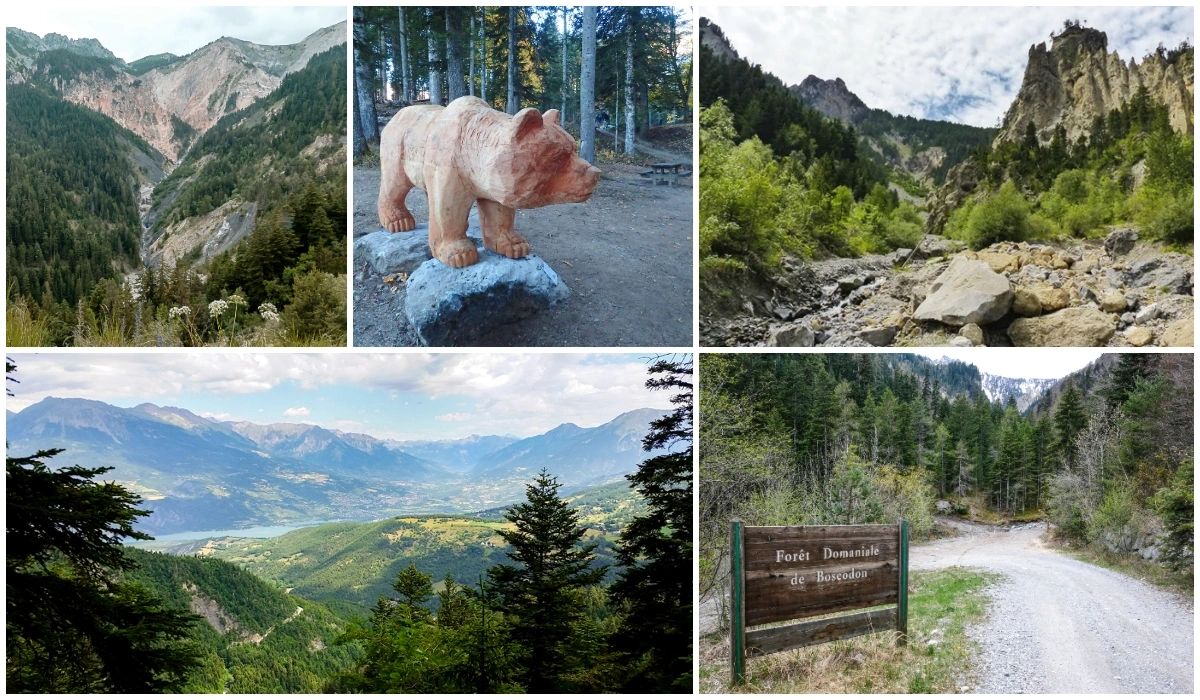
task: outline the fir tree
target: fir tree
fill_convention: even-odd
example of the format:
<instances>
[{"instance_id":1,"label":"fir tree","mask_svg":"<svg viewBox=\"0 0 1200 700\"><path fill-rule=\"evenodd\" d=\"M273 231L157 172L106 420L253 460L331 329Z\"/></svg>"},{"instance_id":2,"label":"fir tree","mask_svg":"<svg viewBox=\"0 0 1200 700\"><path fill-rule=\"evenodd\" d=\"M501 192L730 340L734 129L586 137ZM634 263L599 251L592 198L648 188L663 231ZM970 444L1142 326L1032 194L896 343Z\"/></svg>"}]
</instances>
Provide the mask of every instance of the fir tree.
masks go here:
<instances>
[{"instance_id":1,"label":"fir tree","mask_svg":"<svg viewBox=\"0 0 1200 700\"><path fill-rule=\"evenodd\" d=\"M1056 430L1056 450L1063 460L1066 467L1070 469L1075 465L1077 454L1077 438L1079 434L1087 425L1087 416L1083 408L1079 391L1072 384L1065 393L1055 413L1054 419Z\"/></svg>"},{"instance_id":2,"label":"fir tree","mask_svg":"<svg viewBox=\"0 0 1200 700\"><path fill-rule=\"evenodd\" d=\"M167 609L161 600L138 586L122 581L122 573L137 567L120 545L126 539L150 539L134 528L134 521L150 512L137 508L142 499L116 483L95 481L111 468L90 469L77 466L51 469L45 464L62 450L43 450L29 457L6 457L6 579L7 687L10 692L138 693L179 691L198 660L196 650L186 641L196 616Z\"/></svg>"},{"instance_id":3,"label":"fir tree","mask_svg":"<svg viewBox=\"0 0 1200 700\"><path fill-rule=\"evenodd\" d=\"M606 568L593 566L595 544L582 545L581 540L586 528L579 525L578 513L557 495L562 484L544 468L526 488L526 502L510 507L505 515L515 529L496 531L509 546L508 558L514 563L494 566L488 572L487 591L496 595L496 605L510 620L512 638L524 651L523 683L527 692L550 692L566 690L576 626L581 617L579 598L584 588L600 583Z\"/></svg>"}]
</instances>

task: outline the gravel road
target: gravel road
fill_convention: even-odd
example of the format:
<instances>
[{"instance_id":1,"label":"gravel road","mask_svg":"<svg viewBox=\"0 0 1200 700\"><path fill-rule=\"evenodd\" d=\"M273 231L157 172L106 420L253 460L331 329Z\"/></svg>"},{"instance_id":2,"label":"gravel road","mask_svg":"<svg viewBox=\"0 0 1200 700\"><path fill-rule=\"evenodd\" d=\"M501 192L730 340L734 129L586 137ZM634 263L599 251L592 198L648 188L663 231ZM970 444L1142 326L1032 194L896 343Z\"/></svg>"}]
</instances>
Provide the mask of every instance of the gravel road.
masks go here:
<instances>
[{"instance_id":1,"label":"gravel road","mask_svg":"<svg viewBox=\"0 0 1200 700\"><path fill-rule=\"evenodd\" d=\"M1007 529L948 520L942 523L959 530L959 536L912 547L909 566L915 570L961 566L992 571L1003 575L988 591L991 602L986 619L968 631L980 648L974 692L994 694L1023 693L1191 693L1193 689L1193 611L1190 601L1122 574L1076 560L1043 544L1044 524L1036 524ZM716 633L719 621L715 599L700 602L700 634Z\"/></svg>"},{"instance_id":2,"label":"gravel road","mask_svg":"<svg viewBox=\"0 0 1200 700\"><path fill-rule=\"evenodd\" d=\"M1007 530L956 523L961 536L911 548L910 564L914 570L961 566L990 570L1004 575L989 591L991 602L987 618L969 631L980 647L977 693L1190 693L1193 689L1193 611L1188 601L1122 574L1076 560L1043 544L1044 525L1036 524Z\"/></svg>"}]
</instances>

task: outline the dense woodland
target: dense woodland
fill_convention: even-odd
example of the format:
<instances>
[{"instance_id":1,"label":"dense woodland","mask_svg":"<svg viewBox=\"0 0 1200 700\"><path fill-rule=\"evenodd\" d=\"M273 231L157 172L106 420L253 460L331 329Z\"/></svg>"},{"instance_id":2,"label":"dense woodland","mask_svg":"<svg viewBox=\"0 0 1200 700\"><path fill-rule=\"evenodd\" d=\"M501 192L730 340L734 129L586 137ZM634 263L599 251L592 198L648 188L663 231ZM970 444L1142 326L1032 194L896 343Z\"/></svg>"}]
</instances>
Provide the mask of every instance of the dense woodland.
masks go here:
<instances>
[{"instance_id":1,"label":"dense woodland","mask_svg":"<svg viewBox=\"0 0 1200 700\"><path fill-rule=\"evenodd\" d=\"M220 121L193 145L179 166L157 185L148 222L150 239L171 234L165 228L236 200L259 205L254 230L231 250L202 262L200 245L176 262L147 268L140 261L142 230L137 203L137 170L146 160L162 165L162 156L109 118L59 99L44 85L12 86L8 109L8 285L7 342L9 346L93 345L343 345L345 341L345 246L346 188L339 136L345 130L345 52L335 48L313 58L307 67L286 77L274 93Z\"/></svg>"},{"instance_id":2,"label":"dense woodland","mask_svg":"<svg viewBox=\"0 0 1200 700\"><path fill-rule=\"evenodd\" d=\"M850 354L758 355L705 355L701 362L703 424L700 429L702 589L717 585L730 519L737 516L754 525L891 522L907 517L916 538L932 533L935 501L945 498L962 514L988 512L1025 520L1045 517L1066 538L1123 552L1149 534L1164 541L1164 564L1181 570L1191 567L1193 366L1191 355L1111 354L1060 382L1027 411L986 398L976 368L959 362L939 364L914 356Z\"/></svg>"},{"instance_id":3,"label":"dense woodland","mask_svg":"<svg viewBox=\"0 0 1200 700\"><path fill-rule=\"evenodd\" d=\"M523 108L560 109L562 126L584 141L585 152L594 155L596 147L632 154L635 134L643 137L652 126L691 121L691 70L690 29L685 13L674 7L429 7L356 7L355 12L356 152L361 152L377 135L376 103L397 106L420 103L443 104L465 95L480 97L499 110L514 113ZM614 141L597 144L594 130L580 127L582 117L588 125L612 129Z\"/></svg>"},{"instance_id":4,"label":"dense woodland","mask_svg":"<svg viewBox=\"0 0 1200 700\"><path fill-rule=\"evenodd\" d=\"M202 557L181 557L137 551L121 545L128 539L148 539L134 524L148 512L137 495L103 477L109 470L57 466L60 449L6 459L9 520L7 562L7 686L13 692L648 692L690 692L692 685L692 402L690 358L660 358L650 368L647 386L670 392L674 410L654 422L642 445L648 450L668 450L645 460L627 480L646 506L626 524L618 539L612 575L595 561L595 544L583 541L588 526L559 490L559 481L544 470L528 483L525 501L504 510L509 526L496 530L505 554L475 581L459 581L446 572L435 588L435 574L410 563L395 576L390 594L379 597L368 619L346 619L320 603L290 595L281 583L262 580L233 564Z\"/></svg>"},{"instance_id":5,"label":"dense woodland","mask_svg":"<svg viewBox=\"0 0 1200 700\"><path fill-rule=\"evenodd\" d=\"M863 140L864 135L886 151L887 141L880 138L889 128L915 144L937 143L947 149L948 186L977 181L976 193L944 220L930 217L930 233L946 234L979 249L998 241L1047 241L1105 234L1110 224L1134 223L1149 238L1190 249L1193 235L1193 137L1171 131L1163 105L1153 103L1144 91L1122 107L1095 122L1090 134L1070 144L1061 129L1046 143L1032 129L1022 141L990 146L991 132L943 122L897 117L875 109L854 128L826 118L804 105L775 77L745 59L725 60L700 47L701 150L700 251L702 278L747 269L771 275L785 253L805 259L887 252L915 246L926 231L924 213L915 205L903 202L885 186L889 182L912 191L911 176L886 167ZM1194 49L1187 43L1171 51L1160 50L1164 59L1175 60Z\"/></svg>"}]
</instances>

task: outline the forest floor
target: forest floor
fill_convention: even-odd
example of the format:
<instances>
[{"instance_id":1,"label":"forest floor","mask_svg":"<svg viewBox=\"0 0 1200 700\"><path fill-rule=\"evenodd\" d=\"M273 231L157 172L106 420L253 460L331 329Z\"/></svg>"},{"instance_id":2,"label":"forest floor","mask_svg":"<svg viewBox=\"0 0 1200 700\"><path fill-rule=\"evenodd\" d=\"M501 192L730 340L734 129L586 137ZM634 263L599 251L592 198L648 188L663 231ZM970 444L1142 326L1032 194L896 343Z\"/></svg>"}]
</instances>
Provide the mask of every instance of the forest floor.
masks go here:
<instances>
[{"instance_id":1,"label":"forest floor","mask_svg":"<svg viewBox=\"0 0 1200 700\"><path fill-rule=\"evenodd\" d=\"M940 518L959 532L957 536L912 547L910 559L914 583L935 572L981 570L995 577L985 590L988 611L965 630L975 650L955 690L983 693L1190 693L1193 689L1193 609L1190 599L1123 574L1082 561L1053 548L1046 540L1044 523L1000 527ZM702 650L723 644L717 633L718 613L715 599L700 602ZM910 628L922 624L915 609L910 616ZM846 654L830 651L825 656L845 659ZM777 686L773 692L789 692Z\"/></svg>"},{"instance_id":2,"label":"forest floor","mask_svg":"<svg viewBox=\"0 0 1200 700\"><path fill-rule=\"evenodd\" d=\"M682 176L676 186L655 185L638 174L647 168L635 165L600 161L603 177L589 202L518 211L517 228L530 241L533 253L546 261L572 290L569 299L546 312L490 331L477 340L481 346L690 346L693 327L692 300L692 175ZM390 286L355 263L353 342L359 346L416 346L416 337L404 321L403 288ZM365 164L354 168L354 238L379 230L376 211L379 181L378 165ZM427 217L426 194L414 189L407 202L419 222ZM690 163L690 154L675 154Z\"/></svg>"}]
</instances>

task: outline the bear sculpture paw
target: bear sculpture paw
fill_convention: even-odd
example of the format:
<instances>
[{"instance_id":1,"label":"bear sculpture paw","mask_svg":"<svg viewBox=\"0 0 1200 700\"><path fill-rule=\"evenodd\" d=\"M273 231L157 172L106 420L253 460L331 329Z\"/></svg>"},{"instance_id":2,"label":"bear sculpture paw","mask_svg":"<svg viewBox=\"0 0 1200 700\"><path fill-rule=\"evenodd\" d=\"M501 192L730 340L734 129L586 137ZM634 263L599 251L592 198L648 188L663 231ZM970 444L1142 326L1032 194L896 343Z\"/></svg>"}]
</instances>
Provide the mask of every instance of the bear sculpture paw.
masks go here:
<instances>
[{"instance_id":1,"label":"bear sculpture paw","mask_svg":"<svg viewBox=\"0 0 1200 700\"><path fill-rule=\"evenodd\" d=\"M517 259L530 255L530 246L527 240L516 232L509 231L490 235L485 232L484 238L486 247L508 258Z\"/></svg>"},{"instance_id":2,"label":"bear sculpture paw","mask_svg":"<svg viewBox=\"0 0 1200 700\"><path fill-rule=\"evenodd\" d=\"M474 243L468 239L460 239L443 244L434 251L436 258L448 266L454 268L461 268L475 264L479 259L479 254Z\"/></svg>"},{"instance_id":3,"label":"bear sculpture paw","mask_svg":"<svg viewBox=\"0 0 1200 700\"><path fill-rule=\"evenodd\" d=\"M412 231L416 228L416 223L412 214L407 211L394 210L381 213L380 219L384 227L387 231L392 233Z\"/></svg>"}]
</instances>

